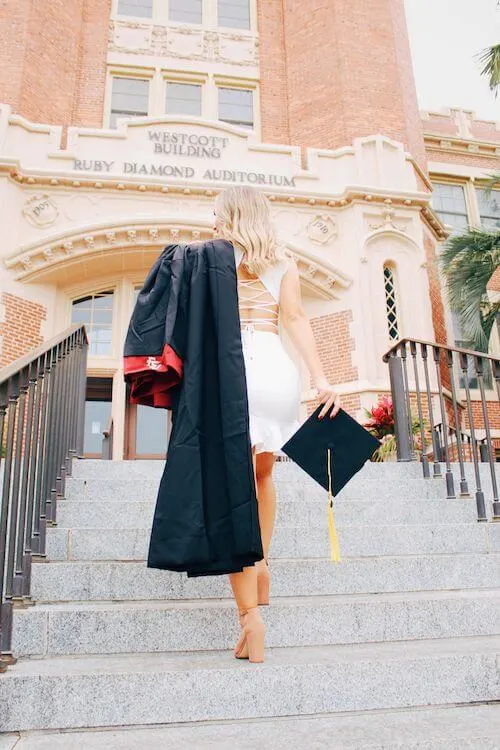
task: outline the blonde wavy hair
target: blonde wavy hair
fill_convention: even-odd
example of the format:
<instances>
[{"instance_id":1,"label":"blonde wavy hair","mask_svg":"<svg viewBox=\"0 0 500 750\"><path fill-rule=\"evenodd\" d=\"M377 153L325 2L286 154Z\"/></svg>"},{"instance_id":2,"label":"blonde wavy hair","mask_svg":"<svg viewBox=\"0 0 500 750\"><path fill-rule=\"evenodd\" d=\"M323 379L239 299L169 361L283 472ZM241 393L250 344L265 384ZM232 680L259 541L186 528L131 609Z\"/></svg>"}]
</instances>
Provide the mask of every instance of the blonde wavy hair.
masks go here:
<instances>
[{"instance_id":1,"label":"blonde wavy hair","mask_svg":"<svg viewBox=\"0 0 500 750\"><path fill-rule=\"evenodd\" d=\"M255 188L244 186L234 186L226 189L219 194L215 201L215 214L220 223L218 231L220 237L229 241L243 251L244 255L242 261L251 274L257 275L268 267L278 262L286 257L286 252L283 246L279 244L271 218L270 203L266 196Z\"/></svg>"}]
</instances>

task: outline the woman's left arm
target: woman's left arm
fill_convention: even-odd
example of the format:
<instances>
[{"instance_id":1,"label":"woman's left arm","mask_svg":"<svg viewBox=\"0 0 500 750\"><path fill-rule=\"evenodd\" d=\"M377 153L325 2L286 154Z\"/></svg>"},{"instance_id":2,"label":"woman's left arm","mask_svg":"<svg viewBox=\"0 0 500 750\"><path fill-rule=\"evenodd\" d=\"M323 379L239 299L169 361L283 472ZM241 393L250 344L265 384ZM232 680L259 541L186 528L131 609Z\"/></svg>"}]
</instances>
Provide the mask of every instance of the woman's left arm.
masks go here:
<instances>
[{"instance_id":1,"label":"woman's left arm","mask_svg":"<svg viewBox=\"0 0 500 750\"><path fill-rule=\"evenodd\" d=\"M292 262L289 269L284 275L281 283L280 300L281 319L293 343L304 360L312 379L314 385L318 392L319 400L324 406L319 415L321 419L331 410L330 417L334 417L340 409L340 398L325 376L318 352L312 328L308 317L304 310L301 295L299 274L296 263Z\"/></svg>"}]
</instances>

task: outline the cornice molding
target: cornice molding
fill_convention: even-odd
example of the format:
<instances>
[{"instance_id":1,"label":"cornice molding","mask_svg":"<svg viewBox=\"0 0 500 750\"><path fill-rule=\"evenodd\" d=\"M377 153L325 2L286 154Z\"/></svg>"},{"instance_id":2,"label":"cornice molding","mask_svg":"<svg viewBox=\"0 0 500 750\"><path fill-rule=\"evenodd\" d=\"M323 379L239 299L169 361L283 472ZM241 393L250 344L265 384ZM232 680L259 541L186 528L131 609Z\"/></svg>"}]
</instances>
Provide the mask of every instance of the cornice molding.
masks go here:
<instances>
[{"instance_id":1,"label":"cornice molding","mask_svg":"<svg viewBox=\"0 0 500 750\"><path fill-rule=\"evenodd\" d=\"M195 182L186 185L185 181L164 183L150 179L138 180L127 178L96 179L81 174L58 172L50 173L45 171L21 169L18 160L2 159L0 163L0 176L7 176L12 182L27 188L42 188L125 191L129 192L171 194L191 196L202 196L212 199L229 185L216 182L209 186L205 183ZM277 191L265 190L264 192L272 203L324 207L342 210L353 204L361 202L416 208L420 211L423 220L429 227L438 240L446 239L447 232L430 205L430 194L416 191L392 191L386 188L375 187L367 190L357 186L347 186L343 192L335 195L329 194L300 193L297 189Z\"/></svg>"},{"instance_id":2,"label":"cornice molding","mask_svg":"<svg viewBox=\"0 0 500 750\"><path fill-rule=\"evenodd\" d=\"M440 133L424 132L424 142L426 151L443 151L459 155L463 154L479 156L487 158L496 157L500 157L500 142L469 139L455 135L451 135Z\"/></svg>"}]
</instances>

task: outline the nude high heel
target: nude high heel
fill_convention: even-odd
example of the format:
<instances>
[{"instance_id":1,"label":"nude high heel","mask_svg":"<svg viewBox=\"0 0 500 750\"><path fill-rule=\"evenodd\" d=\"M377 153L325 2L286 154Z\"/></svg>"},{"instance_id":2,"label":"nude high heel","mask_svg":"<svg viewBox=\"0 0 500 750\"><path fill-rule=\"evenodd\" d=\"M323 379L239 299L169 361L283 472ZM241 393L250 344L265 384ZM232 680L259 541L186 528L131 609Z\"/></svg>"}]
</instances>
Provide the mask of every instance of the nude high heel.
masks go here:
<instances>
[{"instance_id":1,"label":"nude high heel","mask_svg":"<svg viewBox=\"0 0 500 750\"><path fill-rule=\"evenodd\" d=\"M269 605L270 589L270 575L268 563L265 558L258 567L257 579L257 583L258 605Z\"/></svg>"},{"instance_id":2,"label":"nude high heel","mask_svg":"<svg viewBox=\"0 0 500 750\"><path fill-rule=\"evenodd\" d=\"M240 611L240 621L242 628L241 634L234 651L235 658L243 659L247 658L251 663L262 663L264 659L265 627L260 615L258 607L253 607L246 610Z\"/></svg>"}]
</instances>

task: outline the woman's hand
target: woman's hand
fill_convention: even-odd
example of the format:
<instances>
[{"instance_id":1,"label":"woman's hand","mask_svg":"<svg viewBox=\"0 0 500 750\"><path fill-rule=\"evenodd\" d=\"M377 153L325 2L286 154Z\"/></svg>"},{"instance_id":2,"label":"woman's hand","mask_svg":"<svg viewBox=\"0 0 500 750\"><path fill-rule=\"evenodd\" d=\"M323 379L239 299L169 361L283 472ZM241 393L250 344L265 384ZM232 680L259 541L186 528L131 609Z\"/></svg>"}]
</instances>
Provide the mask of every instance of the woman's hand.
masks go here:
<instances>
[{"instance_id":1,"label":"woman's hand","mask_svg":"<svg viewBox=\"0 0 500 750\"><path fill-rule=\"evenodd\" d=\"M325 405L318 416L321 419L328 414L331 408L330 417L331 418L335 417L339 410L341 405L339 396L334 389L334 387L324 378L319 378L314 381L314 385L318 392L318 396L320 403Z\"/></svg>"}]
</instances>

